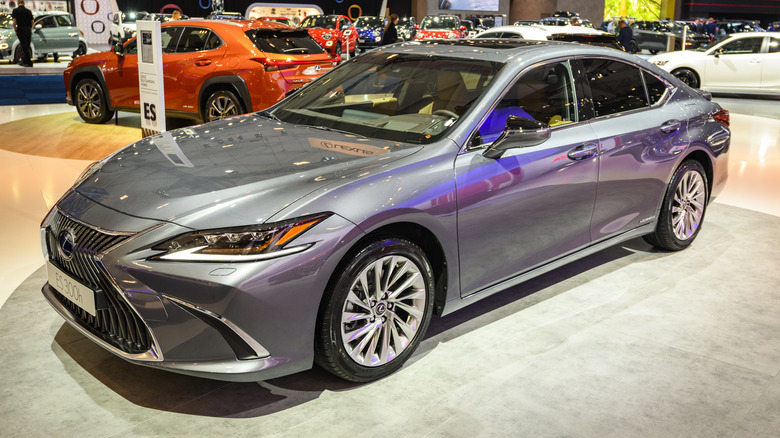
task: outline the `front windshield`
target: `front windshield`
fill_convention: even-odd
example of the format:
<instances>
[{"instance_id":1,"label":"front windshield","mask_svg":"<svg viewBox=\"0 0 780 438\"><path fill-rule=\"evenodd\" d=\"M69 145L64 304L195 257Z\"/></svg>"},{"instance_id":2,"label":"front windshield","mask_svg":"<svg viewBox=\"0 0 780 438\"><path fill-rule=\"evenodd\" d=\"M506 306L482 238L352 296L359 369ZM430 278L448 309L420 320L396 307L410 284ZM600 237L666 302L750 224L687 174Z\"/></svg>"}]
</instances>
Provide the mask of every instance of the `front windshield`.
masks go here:
<instances>
[{"instance_id":1,"label":"front windshield","mask_svg":"<svg viewBox=\"0 0 780 438\"><path fill-rule=\"evenodd\" d=\"M431 143L457 124L459 120L479 98L503 65L495 62L379 52L362 55L302 89L299 93L283 101L272 113L282 121L337 130L367 137L421 144Z\"/></svg>"},{"instance_id":2,"label":"front windshield","mask_svg":"<svg viewBox=\"0 0 780 438\"><path fill-rule=\"evenodd\" d=\"M447 17L426 17L423 21L420 27L425 30L449 30L456 29L460 27L460 22L457 18Z\"/></svg>"},{"instance_id":3,"label":"front windshield","mask_svg":"<svg viewBox=\"0 0 780 438\"><path fill-rule=\"evenodd\" d=\"M301 22L300 27L303 28L322 28L335 29L338 21L337 17L327 16L308 16Z\"/></svg>"},{"instance_id":4,"label":"front windshield","mask_svg":"<svg viewBox=\"0 0 780 438\"><path fill-rule=\"evenodd\" d=\"M357 19L355 23L355 27L361 28L366 27L384 27L384 21L382 18L373 16L362 16Z\"/></svg>"}]
</instances>

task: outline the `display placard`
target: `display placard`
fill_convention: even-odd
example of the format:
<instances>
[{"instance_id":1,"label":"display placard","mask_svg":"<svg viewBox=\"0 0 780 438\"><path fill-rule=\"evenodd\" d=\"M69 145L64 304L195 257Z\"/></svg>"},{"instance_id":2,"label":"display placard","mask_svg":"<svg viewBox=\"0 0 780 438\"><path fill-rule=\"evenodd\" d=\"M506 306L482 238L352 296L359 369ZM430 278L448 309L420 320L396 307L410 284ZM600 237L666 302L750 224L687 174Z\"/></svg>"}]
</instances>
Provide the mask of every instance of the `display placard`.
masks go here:
<instances>
[{"instance_id":1,"label":"display placard","mask_svg":"<svg viewBox=\"0 0 780 438\"><path fill-rule=\"evenodd\" d=\"M166 131L165 121L164 78L162 68L161 23L157 21L137 21L137 25L139 89L142 133L145 137Z\"/></svg>"}]
</instances>

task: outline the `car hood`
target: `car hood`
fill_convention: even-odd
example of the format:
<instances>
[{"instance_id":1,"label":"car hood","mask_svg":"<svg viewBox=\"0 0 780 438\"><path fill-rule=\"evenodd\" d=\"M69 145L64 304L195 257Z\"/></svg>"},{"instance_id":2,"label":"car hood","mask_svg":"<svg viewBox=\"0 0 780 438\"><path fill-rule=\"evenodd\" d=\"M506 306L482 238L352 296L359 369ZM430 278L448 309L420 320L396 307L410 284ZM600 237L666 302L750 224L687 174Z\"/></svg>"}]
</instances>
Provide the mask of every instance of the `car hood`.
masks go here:
<instances>
[{"instance_id":1,"label":"car hood","mask_svg":"<svg viewBox=\"0 0 780 438\"><path fill-rule=\"evenodd\" d=\"M338 30L336 29L316 28L312 28L310 29L306 29L313 38L318 38L322 37L322 35L330 33L330 34L334 35L338 35Z\"/></svg>"},{"instance_id":2,"label":"car hood","mask_svg":"<svg viewBox=\"0 0 780 438\"><path fill-rule=\"evenodd\" d=\"M389 163L418 151L420 146L373 139L306 126L283 123L258 115L246 115L148 137L127 147L98 163L76 188L77 192L106 207L137 217L172 222L195 229L260 224L312 191L337 182L347 175Z\"/></svg>"}]
</instances>

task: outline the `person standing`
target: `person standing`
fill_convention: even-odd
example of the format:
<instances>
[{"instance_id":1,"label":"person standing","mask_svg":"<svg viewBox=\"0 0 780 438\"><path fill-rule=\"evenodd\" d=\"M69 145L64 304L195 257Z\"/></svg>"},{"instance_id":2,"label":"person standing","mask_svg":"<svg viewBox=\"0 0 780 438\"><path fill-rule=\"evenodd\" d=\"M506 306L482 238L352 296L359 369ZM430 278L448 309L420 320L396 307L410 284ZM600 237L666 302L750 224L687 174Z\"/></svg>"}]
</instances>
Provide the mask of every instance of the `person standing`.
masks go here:
<instances>
[{"instance_id":1,"label":"person standing","mask_svg":"<svg viewBox=\"0 0 780 438\"><path fill-rule=\"evenodd\" d=\"M713 17L710 17L710 18L706 25L705 26L705 31L706 33L709 37L711 42L715 41L718 31L718 26Z\"/></svg>"},{"instance_id":2,"label":"person standing","mask_svg":"<svg viewBox=\"0 0 780 438\"><path fill-rule=\"evenodd\" d=\"M18 6L12 12L13 24L19 43L21 51L20 64L25 67L33 67L32 63L31 38L33 22L33 16L31 11L25 7L25 0L18 0Z\"/></svg>"},{"instance_id":3,"label":"person standing","mask_svg":"<svg viewBox=\"0 0 780 438\"><path fill-rule=\"evenodd\" d=\"M398 14L391 14L389 18L389 22L384 32L381 42L382 46L395 43L398 39L396 25L399 19Z\"/></svg>"},{"instance_id":4,"label":"person standing","mask_svg":"<svg viewBox=\"0 0 780 438\"><path fill-rule=\"evenodd\" d=\"M620 29L617 37L619 42L623 47L625 51L630 52L631 48L631 41L633 36L633 32L624 19L620 19L618 25Z\"/></svg>"}]
</instances>

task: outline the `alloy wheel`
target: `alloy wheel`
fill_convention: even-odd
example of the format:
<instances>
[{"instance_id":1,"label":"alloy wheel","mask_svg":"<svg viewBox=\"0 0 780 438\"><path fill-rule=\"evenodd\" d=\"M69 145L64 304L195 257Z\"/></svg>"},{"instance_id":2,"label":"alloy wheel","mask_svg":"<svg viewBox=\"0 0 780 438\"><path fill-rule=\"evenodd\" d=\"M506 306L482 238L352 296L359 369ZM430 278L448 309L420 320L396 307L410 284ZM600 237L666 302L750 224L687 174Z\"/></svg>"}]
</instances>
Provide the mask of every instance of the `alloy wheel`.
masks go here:
<instances>
[{"instance_id":1,"label":"alloy wheel","mask_svg":"<svg viewBox=\"0 0 780 438\"><path fill-rule=\"evenodd\" d=\"M89 119L97 119L101 115L102 109L102 101L99 91L96 86L89 82L84 82L78 87L76 95L76 103L81 113Z\"/></svg>"},{"instance_id":2,"label":"alloy wheel","mask_svg":"<svg viewBox=\"0 0 780 438\"><path fill-rule=\"evenodd\" d=\"M233 116L237 115L240 113L236 102L229 95L221 94L210 99L208 108L207 121L211 121Z\"/></svg>"},{"instance_id":3,"label":"alloy wheel","mask_svg":"<svg viewBox=\"0 0 780 438\"><path fill-rule=\"evenodd\" d=\"M350 358L360 365L370 367L376 367L390 362L404 351L412 341L417 333L425 314L427 296L425 280L418 266L411 260L403 256L391 255L376 260L363 269L354 281L343 306L340 325L342 341Z\"/></svg>"},{"instance_id":4,"label":"alloy wheel","mask_svg":"<svg viewBox=\"0 0 780 438\"><path fill-rule=\"evenodd\" d=\"M675 191L671 212L672 226L673 231L676 238L684 241L689 239L694 235L700 224L703 216L706 200L706 192L705 183L700 173L690 169L682 178Z\"/></svg>"}]
</instances>

